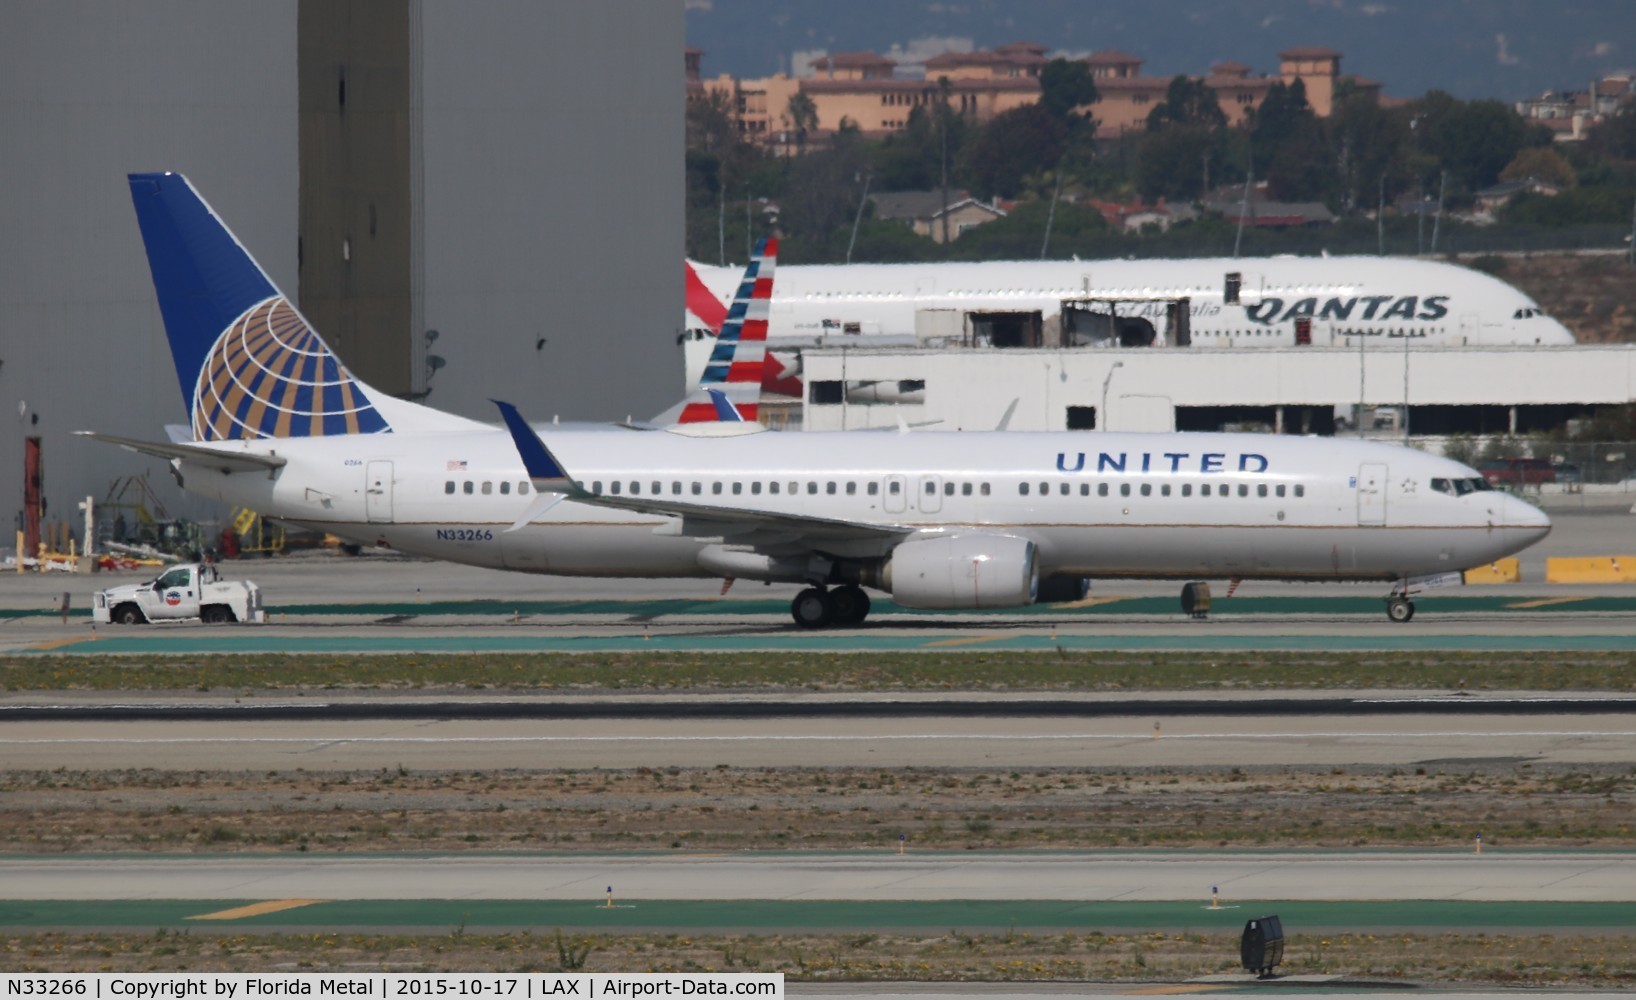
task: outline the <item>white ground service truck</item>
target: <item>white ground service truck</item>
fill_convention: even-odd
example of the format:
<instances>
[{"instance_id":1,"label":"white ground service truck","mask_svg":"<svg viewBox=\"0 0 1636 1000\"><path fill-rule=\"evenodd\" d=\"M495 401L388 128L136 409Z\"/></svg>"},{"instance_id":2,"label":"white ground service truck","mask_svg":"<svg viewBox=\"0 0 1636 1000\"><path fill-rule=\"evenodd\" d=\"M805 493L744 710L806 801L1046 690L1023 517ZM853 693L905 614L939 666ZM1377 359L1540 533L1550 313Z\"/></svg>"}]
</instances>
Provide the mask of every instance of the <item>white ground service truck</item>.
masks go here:
<instances>
[{"instance_id":1,"label":"white ground service truck","mask_svg":"<svg viewBox=\"0 0 1636 1000\"><path fill-rule=\"evenodd\" d=\"M121 586L98 592L93 596L93 618L99 623L139 624L157 621L199 619L206 623L265 622L266 616L258 586L248 581L221 581L215 567L209 564L183 564L166 568L156 579L144 583Z\"/></svg>"}]
</instances>

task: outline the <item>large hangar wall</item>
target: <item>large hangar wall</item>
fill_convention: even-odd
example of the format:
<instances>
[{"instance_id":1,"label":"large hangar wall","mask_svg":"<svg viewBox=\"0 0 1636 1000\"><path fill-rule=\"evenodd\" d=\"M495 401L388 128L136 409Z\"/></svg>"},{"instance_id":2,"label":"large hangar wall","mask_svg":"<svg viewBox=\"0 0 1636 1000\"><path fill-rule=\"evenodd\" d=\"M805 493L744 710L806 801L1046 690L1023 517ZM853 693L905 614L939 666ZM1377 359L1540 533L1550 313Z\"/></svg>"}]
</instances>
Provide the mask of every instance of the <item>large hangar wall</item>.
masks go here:
<instances>
[{"instance_id":1,"label":"large hangar wall","mask_svg":"<svg viewBox=\"0 0 1636 1000\"><path fill-rule=\"evenodd\" d=\"M418 4L419 79L412 84L418 128L411 159L419 169L416 250L424 283L416 336L417 371L424 376L425 328L439 331L428 351L447 363L430 378L428 404L485 420L497 420L490 397L513 399L529 417L603 420L651 416L675 402L683 357L677 339L682 298L684 97L682 4L641 0L579 0L547 4L510 0L480 7L488 16L475 19L466 4Z\"/></svg>"},{"instance_id":2,"label":"large hangar wall","mask_svg":"<svg viewBox=\"0 0 1636 1000\"><path fill-rule=\"evenodd\" d=\"M164 463L71 436L81 428L160 438L163 424L186 422L182 396L168 348L125 178L128 172L172 169L186 172L285 288L294 288L296 255L297 139L294 5L243 0L151 0L135 5L88 0L0 0L0 218L0 481L0 509L6 525L0 549L8 549L21 507L23 438L42 437L47 520L78 520L74 504L88 494L101 499L113 479L144 472L173 514L191 515L216 509L177 490Z\"/></svg>"}]
</instances>

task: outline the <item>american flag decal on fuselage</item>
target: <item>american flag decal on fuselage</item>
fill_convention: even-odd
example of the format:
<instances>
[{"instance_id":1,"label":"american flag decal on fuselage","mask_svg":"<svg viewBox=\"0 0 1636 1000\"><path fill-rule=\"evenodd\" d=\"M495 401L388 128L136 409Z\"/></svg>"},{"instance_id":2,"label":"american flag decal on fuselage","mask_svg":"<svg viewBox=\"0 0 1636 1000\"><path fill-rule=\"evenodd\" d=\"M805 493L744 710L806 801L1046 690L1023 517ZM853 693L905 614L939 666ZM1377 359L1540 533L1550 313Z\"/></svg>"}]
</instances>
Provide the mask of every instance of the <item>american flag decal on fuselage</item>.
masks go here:
<instances>
[{"instance_id":1,"label":"american flag decal on fuselage","mask_svg":"<svg viewBox=\"0 0 1636 1000\"><path fill-rule=\"evenodd\" d=\"M192 430L196 441L324 436L391 431L360 386L286 298L278 294L251 307L224 330L206 356L192 400Z\"/></svg>"}]
</instances>

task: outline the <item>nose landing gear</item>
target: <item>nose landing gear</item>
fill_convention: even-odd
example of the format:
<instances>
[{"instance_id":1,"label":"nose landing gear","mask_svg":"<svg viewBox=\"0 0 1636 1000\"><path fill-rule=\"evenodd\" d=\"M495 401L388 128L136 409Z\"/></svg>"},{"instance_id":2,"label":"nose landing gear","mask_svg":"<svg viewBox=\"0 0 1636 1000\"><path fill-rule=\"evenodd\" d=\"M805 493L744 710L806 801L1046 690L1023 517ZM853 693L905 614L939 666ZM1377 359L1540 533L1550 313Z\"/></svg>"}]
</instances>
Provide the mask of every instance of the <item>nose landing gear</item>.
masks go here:
<instances>
[{"instance_id":1,"label":"nose landing gear","mask_svg":"<svg viewBox=\"0 0 1636 1000\"><path fill-rule=\"evenodd\" d=\"M1415 615L1415 604L1405 596L1395 595L1387 599L1386 609L1388 616L1392 621L1401 623L1410 621Z\"/></svg>"}]
</instances>

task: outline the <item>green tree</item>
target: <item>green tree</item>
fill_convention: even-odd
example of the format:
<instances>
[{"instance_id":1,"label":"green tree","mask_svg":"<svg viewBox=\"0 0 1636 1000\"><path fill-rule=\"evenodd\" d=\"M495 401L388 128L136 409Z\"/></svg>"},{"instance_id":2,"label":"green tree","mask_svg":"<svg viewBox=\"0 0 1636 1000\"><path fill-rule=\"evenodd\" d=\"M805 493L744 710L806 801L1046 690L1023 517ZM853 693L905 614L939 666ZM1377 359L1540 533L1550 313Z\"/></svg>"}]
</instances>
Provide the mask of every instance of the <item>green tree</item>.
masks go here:
<instances>
[{"instance_id":1,"label":"green tree","mask_svg":"<svg viewBox=\"0 0 1636 1000\"><path fill-rule=\"evenodd\" d=\"M811 96L802 91L798 91L788 101L785 116L791 129L794 133L798 152L804 152L807 139L811 133L818 129L818 112Z\"/></svg>"},{"instance_id":2,"label":"green tree","mask_svg":"<svg viewBox=\"0 0 1636 1000\"><path fill-rule=\"evenodd\" d=\"M1089 112L1082 113L1077 110L1095 103L1099 95L1088 64L1082 60L1069 60L1057 57L1043 67L1040 75L1041 97L1040 104L1047 112L1070 128L1089 123Z\"/></svg>"},{"instance_id":3,"label":"green tree","mask_svg":"<svg viewBox=\"0 0 1636 1000\"><path fill-rule=\"evenodd\" d=\"M1576 180L1575 170L1562 155L1549 148L1532 147L1521 150L1499 173L1500 180L1524 180L1535 178L1565 188L1573 186Z\"/></svg>"},{"instance_id":4,"label":"green tree","mask_svg":"<svg viewBox=\"0 0 1636 1000\"><path fill-rule=\"evenodd\" d=\"M1015 197L1025 189L1025 178L1051 170L1061 159L1066 148L1067 126L1039 104L1030 104L996 115L977 135L963 158L963 174L973 189L985 197Z\"/></svg>"},{"instance_id":5,"label":"green tree","mask_svg":"<svg viewBox=\"0 0 1636 1000\"><path fill-rule=\"evenodd\" d=\"M1538 138L1510 106L1495 100L1461 102L1440 91L1432 91L1406 108L1415 126L1417 148L1433 156L1438 167L1448 171L1456 190L1474 191L1493 185L1501 171L1526 144Z\"/></svg>"},{"instance_id":6,"label":"green tree","mask_svg":"<svg viewBox=\"0 0 1636 1000\"><path fill-rule=\"evenodd\" d=\"M1156 132L1170 125L1199 125L1216 128L1224 128L1227 122L1215 92L1201 80L1178 74L1168 85L1165 99L1150 111L1147 121L1147 131Z\"/></svg>"},{"instance_id":7,"label":"green tree","mask_svg":"<svg viewBox=\"0 0 1636 1000\"><path fill-rule=\"evenodd\" d=\"M1279 158L1285 144L1298 137L1309 141L1312 127L1318 120L1307 102L1303 80L1297 79L1291 84L1273 83L1261 105L1250 114L1251 147L1258 176L1269 176L1269 168Z\"/></svg>"},{"instance_id":8,"label":"green tree","mask_svg":"<svg viewBox=\"0 0 1636 1000\"><path fill-rule=\"evenodd\" d=\"M1194 201L1203 194L1206 163L1224 164L1229 158L1225 155L1227 144L1224 130L1200 124L1174 124L1142 136L1137 149L1135 172L1136 188L1145 199L1152 200L1162 196L1172 200Z\"/></svg>"}]
</instances>

